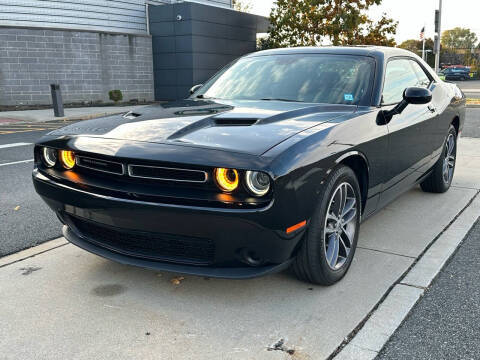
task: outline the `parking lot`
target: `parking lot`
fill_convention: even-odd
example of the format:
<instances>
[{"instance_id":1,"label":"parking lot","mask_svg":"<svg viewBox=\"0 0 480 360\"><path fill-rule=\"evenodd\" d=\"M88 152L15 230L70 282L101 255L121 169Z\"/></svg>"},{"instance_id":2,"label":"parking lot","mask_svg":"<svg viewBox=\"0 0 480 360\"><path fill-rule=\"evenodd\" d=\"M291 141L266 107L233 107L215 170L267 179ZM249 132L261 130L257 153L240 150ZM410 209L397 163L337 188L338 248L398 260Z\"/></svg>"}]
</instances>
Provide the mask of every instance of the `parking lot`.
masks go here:
<instances>
[{"instance_id":1,"label":"parking lot","mask_svg":"<svg viewBox=\"0 0 480 360\"><path fill-rule=\"evenodd\" d=\"M0 135L0 177L2 181L0 255L12 254L0 258L0 315L2 322L0 329L1 358L98 359L106 358L129 359L319 359L329 357L369 314L393 286L440 233L467 207L480 191L480 139L476 138L479 125L480 109L468 109L467 123L459 147L458 161L453 186L449 192L440 195L423 193L419 188L412 189L362 225L358 250L351 269L343 281L334 286L326 288L299 282L289 271L256 279L241 281L213 279L156 272L117 264L90 254L60 239L44 242L60 236L60 224L33 192L30 176L32 162L21 162L31 159L32 145L5 146L9 144L32 143L43 131ZM20 252L16 251L43 243L45 244Z\"/></svg>"}]
</instances>

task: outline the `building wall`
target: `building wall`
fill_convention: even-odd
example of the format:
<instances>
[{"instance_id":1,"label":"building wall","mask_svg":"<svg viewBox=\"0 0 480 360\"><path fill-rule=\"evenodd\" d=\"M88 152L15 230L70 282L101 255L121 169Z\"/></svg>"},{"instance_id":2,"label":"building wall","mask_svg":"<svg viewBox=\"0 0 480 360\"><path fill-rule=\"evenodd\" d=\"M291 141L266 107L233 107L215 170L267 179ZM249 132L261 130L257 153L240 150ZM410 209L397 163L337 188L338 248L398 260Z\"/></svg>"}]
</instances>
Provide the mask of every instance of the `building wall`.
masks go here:
<instances>
[{"instance_id":1,"label":"building wall","mask_svg":"<svg viewBox=\"0 0 480 360\"><path fill-rule=\"evenodd\" d=\"M189 93L189 89L196 84L203 83L224 66L238 57L256 50L256 34L267 30L269 22L266 18L229 9L184 2L178 4L153 6L149 6L150 32L152 34L154 61L155 91L155 100L169 100L185 98Z\"/></svg>"},{"instance_id":2,"label":"building wall","mask_svg":"<svg viewBox=\"0 0 480 360\"><path fill-rule=\"evenodd\" d=\"M0 25L7 26L16 26L55 28L109 32L115 32L133 34L143 34L147 33L145 6L146 0L0 0ZM231 7L231 0L193 0L216 6ZM175 3L175 0L149 0L149 3Z\"/></svg>"},{"instance_id":3,"label":"building wall","mask_svg":"<svg viewBox=\"0 0 480 360\"><path fill-rule=\"evenodd\" d=\"M0 27L0 105L41 104L51 104L49 84L60 83L64 103L95 102L108 102L108 90L119 89L123 92L124 100L137 99L141 101L153 101L153 82L152 41L150 36L100 33L96 32L18 28L14 27Z\"/></svg>"}]
</instances>

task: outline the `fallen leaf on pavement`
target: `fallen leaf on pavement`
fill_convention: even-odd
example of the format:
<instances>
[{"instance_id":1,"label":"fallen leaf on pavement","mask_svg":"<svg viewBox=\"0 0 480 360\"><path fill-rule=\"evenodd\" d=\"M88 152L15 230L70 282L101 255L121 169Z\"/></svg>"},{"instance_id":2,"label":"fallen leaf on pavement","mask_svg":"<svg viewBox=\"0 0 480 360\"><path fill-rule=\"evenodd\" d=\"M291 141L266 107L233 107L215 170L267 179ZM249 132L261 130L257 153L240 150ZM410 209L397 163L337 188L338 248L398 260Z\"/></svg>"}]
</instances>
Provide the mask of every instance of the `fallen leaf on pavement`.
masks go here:
<instances>
[{"instance_id":1,"label":"fallen leaf on pavement","mask_svg":"<svg viewBox=\"0 0 480 360\"><path fill-rule=\"evenodd\" d=\"M14 209L14 211L18 211L20 208L20 206L16 206Z\"/></svg>"},{"instance_id":2,"label":"fallen leaf on pavement","mask_svg":"<svg viewBox=\"0 0 480 360\"><path fill-rule=\"evenodd\" d=\"M182 282L181 281L185 279L185 278L181 276L181 277L172 278L170 281L173 285L178 285Z\"/></svg>"}]
</instances>

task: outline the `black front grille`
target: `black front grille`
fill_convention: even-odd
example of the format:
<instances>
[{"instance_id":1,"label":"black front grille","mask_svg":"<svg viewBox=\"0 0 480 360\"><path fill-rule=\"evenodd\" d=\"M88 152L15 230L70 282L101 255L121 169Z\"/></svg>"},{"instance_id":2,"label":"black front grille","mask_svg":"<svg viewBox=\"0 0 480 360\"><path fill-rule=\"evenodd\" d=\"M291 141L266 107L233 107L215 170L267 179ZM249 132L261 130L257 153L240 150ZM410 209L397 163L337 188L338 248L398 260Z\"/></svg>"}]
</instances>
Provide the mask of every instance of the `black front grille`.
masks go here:
<instances>
[{"instance_id":1,"label":"black front grille","mask_svg":"<svg viewBox=\"0 0 480 360\"><path fill-rule=\"evenodd\" d=\"M77 166L84 167L90 169L108 173L120 175L123 175L125 171L123 163L121 163L88 157L82 156L76 156L76 162Z\"/></svg>"},{"instance_id":2,"label":"black front grille","mask_svg":"<svg viewBox=\"0 0 480 360\"><path fill-rule=\"evenodd\" d=\"M78 232L88 241L93 243L98 246L126 255L148 259L165 261L188 264L205 265L213 264L215 249L213 241L209 239L180 236L178 235L132 231L106 226L93 222L84 220L70 216L71 221Z\"/></svg>"},{"instance_id":3,"label":"black front grille","mask_svg":"<svg viewBox=\"0 0 480 360\"><path fill-rule=\"evenodd\" d=\"M128 165L128 172L131 177L150 179L173 181L182 182L187 182L202 183L206 182L208 176L205 171L185 169L162 167L157 166L135 165Z\"/></svg>"}]
</instances>

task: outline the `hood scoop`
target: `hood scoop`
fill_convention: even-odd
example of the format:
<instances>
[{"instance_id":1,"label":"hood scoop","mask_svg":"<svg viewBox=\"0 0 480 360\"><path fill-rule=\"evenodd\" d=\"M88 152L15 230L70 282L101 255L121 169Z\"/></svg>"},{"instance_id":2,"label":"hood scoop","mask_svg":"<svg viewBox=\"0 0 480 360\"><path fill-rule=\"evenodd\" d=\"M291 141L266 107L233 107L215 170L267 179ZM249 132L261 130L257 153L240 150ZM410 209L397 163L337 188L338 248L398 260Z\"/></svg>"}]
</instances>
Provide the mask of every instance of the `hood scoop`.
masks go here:
<instances>
[{"instance_id":1,"label":"hood scoop","mask_svg":"<svg viewBox=\"0 0 480 360\"><path fill-rule=\"evenodd\" d=\"M260 119L256 118L215 118L214 121L216 126L250 126L255 124Z\"/></svg>"},{"instance_id":2,"label":"hood scoop","mask_svg":"<svg viewBox=\"0 0 480 360\"><path fill-rule=\"evenodd\" d=\"M136 119L136 118L141 116L141 114L131 111L128 112L123 115L123 119L124 118L131 120Z\"/></svg>"},{"instance_id":3,"label":"hood scoop","mask_svg":"<svg viewBox=\"0 0 480 360\"><path fill-rule=\"evenodd\" d=\"M229 118L225 117L219 118L212 118L210 117L194 122L191 124L182 128L170 135L167 139L170 140L177 140L202 129L210 128L218 126L233 126L250 126L258 122L259 118Z\"/></svg>"}]
</instances>

